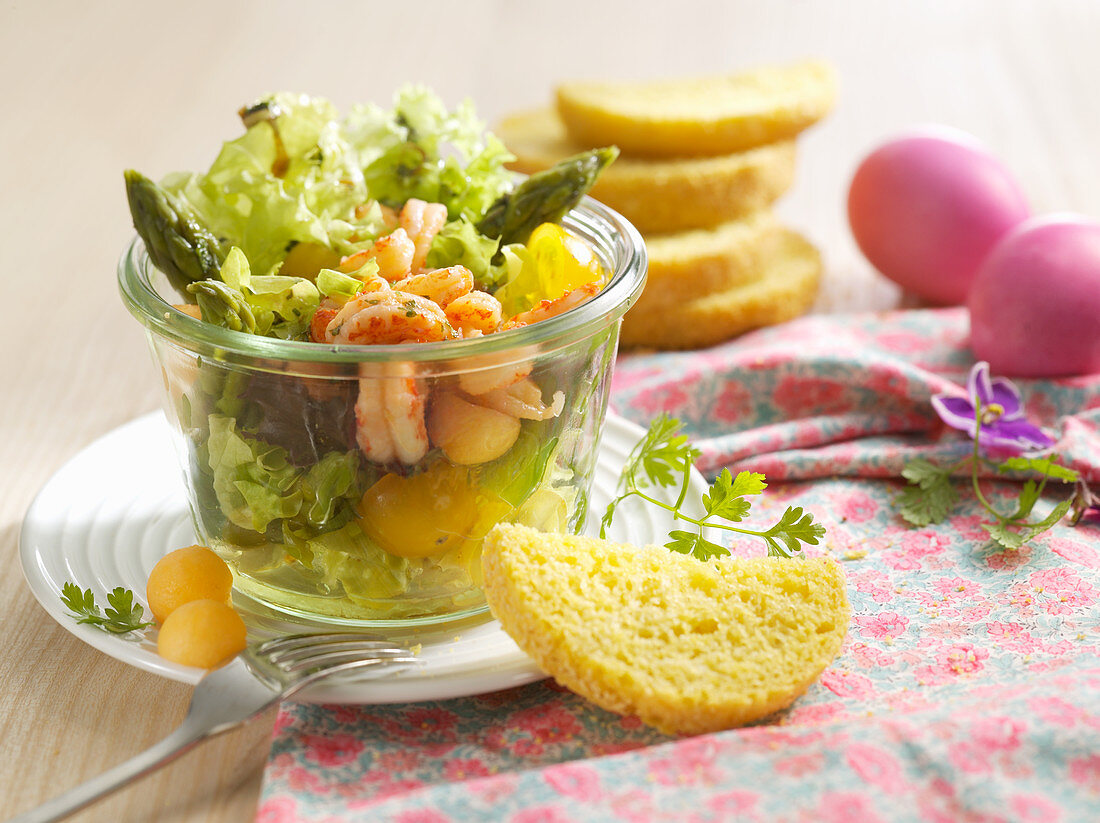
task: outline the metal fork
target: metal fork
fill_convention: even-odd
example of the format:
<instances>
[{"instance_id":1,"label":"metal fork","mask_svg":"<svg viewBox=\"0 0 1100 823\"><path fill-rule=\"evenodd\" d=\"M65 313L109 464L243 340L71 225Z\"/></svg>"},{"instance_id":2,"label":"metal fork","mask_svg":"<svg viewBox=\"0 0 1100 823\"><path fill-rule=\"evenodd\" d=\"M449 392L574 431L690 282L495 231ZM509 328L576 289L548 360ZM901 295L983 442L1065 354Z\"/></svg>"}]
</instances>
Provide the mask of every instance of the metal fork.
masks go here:
<instances>
[{"instance_id":1,"label":"metal fork","mask_svg":"<svg viewBox=\"0 0 1100 823\"><path fill-rule=\"evenodd\" d=\"M104 796L150 773L184 753L205 738L219 734L247 721L277 702L290 696L312 683L340 672L377 668L387 671L419 662L411 650L360 634L348 633L291 635L254 643L229 663L206 674L195 688L187 714L179 727L166 738L140 754L85 783L35 808L14 817L7 823L52 823L76 812Z\"/></svg>"}]
</instances>

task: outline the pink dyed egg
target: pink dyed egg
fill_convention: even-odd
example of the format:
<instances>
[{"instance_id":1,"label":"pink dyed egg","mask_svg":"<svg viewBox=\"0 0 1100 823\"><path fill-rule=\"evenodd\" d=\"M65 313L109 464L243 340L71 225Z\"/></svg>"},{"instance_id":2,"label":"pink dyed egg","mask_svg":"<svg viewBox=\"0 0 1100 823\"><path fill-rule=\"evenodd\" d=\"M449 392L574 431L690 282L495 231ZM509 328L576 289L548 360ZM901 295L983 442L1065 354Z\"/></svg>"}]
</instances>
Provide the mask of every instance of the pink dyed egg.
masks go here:
<instances>
[{"instance_id":1,"label":"pink dyed egg","mask_svg":"<svg viewBox=\"0 0 1100 823\"><path fill-rule=\"evenodd\" d=\"M862 252L879 271L909 291L938 304L963 303L979 266L988 252L1001 237L1029 215L1026 198L1006 168L969 134L945 127L928 127L899 136L876 149L860 164L852 180L848 198L848 213L852 232Z\"/></svg>"},{"instance_id":2,"label":"pink dyed egg","mask_svg":"<svg viewBox=\"0 0 1100 823\"><path fill-rule=\"evenodd\" d=\"M1100 372L1100 223L1078 215L1052 215L1030 219L1011 232L993 249L977 273L968 300L971 322L971 347L976 359L989 361L992 373L1010 376L1040 377L1073 375Z\"/></svg>"}]
</instances>

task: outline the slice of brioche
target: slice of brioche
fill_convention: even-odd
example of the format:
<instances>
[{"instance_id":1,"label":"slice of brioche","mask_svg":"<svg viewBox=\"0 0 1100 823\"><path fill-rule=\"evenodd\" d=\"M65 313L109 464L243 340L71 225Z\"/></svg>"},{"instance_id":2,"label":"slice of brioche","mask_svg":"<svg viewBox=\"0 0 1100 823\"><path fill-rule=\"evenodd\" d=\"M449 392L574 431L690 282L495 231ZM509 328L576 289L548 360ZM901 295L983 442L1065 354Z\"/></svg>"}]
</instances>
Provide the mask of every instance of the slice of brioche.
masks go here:
<instances>
[{"instance_id":1,"label":"slice of brioche","mask_svg":"<svg viewBox=\"0 0 1100 823\"><path fill-rule=\"evenodd\" d=\"M697 734L744 725L785 707L803 693L837 654L847 631L849 613L842 567L830 559L726 558L709 564L658 546L635 547L584 537L544 534L519 525L497 525L484 542L485 593L494 615L523 651L560 683L608 710L634 716L666 733Z\"/></svg>"},{"instance_id":2,"label":"slice of brioche","mask_svg":"<svg viewBox=\"0 0 1100 823\"><path fill-rule=\"evenodd\" d=\"M811 243L794 231L783 229L764 240L760 252L760 277L742 285L680 302L658 280L652 290L648 284L636 303L624 317L620 339L623 346L665 349L691 349L711 346L749 330L790 320L806 312L815 300L822 270L820 255Z\"/></svg>"},{"instance_id":3,"label":"slice of brioche","mask_svg":"<svg viewBox=\"0 0 1100 823\"><path fill-rule=\"evenodd\" d=\"M739 153L710 157L675 160L650 159L621 156L602 173L589 194L627 217L642 233L675 232L691 228L710 227L768 207L792 185L795 167L795 147L793 141L785 141ZM587 148L570 140L557 114L550 108L516 114L505 119L493 130L517 159L508 167L527 174L542 170Z\"/></svg>"},{"instance_id":4,"label":"slice of brioche","mask_svg":"<svg viewBox=\"0 0 1100 823\"><path fill-rule=\"evenodd\" d=\"M832 107L836 92L835 73L827 63L810 61L783 66L767 67L728 76L715 76L636 83L568 81L557 88L557 109L573 141L586 145L616 144L625 155L664 157L728 154L791 138L822 118Z\"/></svg>"},{"instance_id":5,"label":"slice of brioche","mask_svg":"<svg viewBox=\"0 0 1100 823\"><path fill-rule=\"evenodd\" d=\"M762 279L768 257L774 255L778 237L787 232L771 211L761 211L710 229L697 229L677 233L647 236L645 240L648 258L648 272L642 307L658 304L679 303L718 292L723 292Z\"/></svg>"}]
</instances>

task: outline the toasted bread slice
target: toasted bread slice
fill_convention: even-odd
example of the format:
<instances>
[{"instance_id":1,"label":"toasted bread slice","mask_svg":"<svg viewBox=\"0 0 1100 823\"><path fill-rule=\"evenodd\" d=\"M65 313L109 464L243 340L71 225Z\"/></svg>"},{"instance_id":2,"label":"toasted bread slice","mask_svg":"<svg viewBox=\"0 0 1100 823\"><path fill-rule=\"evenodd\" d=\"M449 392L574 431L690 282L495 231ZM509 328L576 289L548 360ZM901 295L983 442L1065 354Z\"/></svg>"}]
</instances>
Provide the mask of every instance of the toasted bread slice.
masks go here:
<instances>
[{"instance_id":1,"label":"toasted bread slice","mask_svg":"<svg viewBox=\"0 0 1100 823\"><path fill-rule=\"evenodd\" d=\"M765 271L768 255L773 254L778 236L787 231L770 211L761 211L710 229L698 229L675 233L647 236L645 240L649 266L645 293L655 295L645 300L645 305L660 302L665 305L670 301L677 304L718 292L724 292L761 279Z\"/></svg>"},{"instance_id":2,"label":"toasted bread slice","mask_svg":"<svg viewBox=\"0 0 1100 823\"><path fill-rule=\"evenodd\" d=\"M589 194L622 214L644 233L675 232L693 228L714 226L769 206L791 186L795 169L795 147L793 141L785 141L735 154L676 160L650 159L621 156L602 173ZM554 109L547 108L516 114L504 120L493 130L517 158L509 167L528 174L543 170L587 147L570 141Z\"/></svg>"},{"instance_id":3,"label":"toasted bread slice","mask_svg":"<svg viewBox=\"0 0 1100 823\"><path fill-rule=\"evenodd\" d=\"M624 346L666 349L687 349L711 346L751 329L774 324L795 318L808 310L815 299L822 269L820 256L815 247L799 234L789 229L782 229L762 239L758 254L760 268L758 277L728 289L685 300L678 299L676 289L659 280L647 285L637 302L624 317L620 340Z\"/></svg>"},{"instance_id":4,"label":"toasted bread slice","mask_svg":"<svg viewBox=\"0 0 1100 823\"><path fill-rule=\"evenodd\" d=\"M636 547L583 537L546 534L518 525L497 525L485 540L483 557L486 599L503 628L538 665L562 684L608 710L634 716L666 733L695 734L730 728L757 720L789 705L810 686L840 650L850 619L843 570L831 559L728 558L708 563L656 546Z\"/></svg>"},{"instance_id":5,"label":"toasted bread slice","mask_svg":"<svg viewBox=\"0 0 1100 823\"><path fill-rule=\"evenodd\" d=\"M832 107L836 93L835 72L826 62L809 61L783 66L762 68L728 76L715 76L636 83L568 81L557 88L557 109L572 140L584 145L616 145L626 154L657 157L679 157L728 154L791 138L822 118Z\"/></svg>"}]
</instances>

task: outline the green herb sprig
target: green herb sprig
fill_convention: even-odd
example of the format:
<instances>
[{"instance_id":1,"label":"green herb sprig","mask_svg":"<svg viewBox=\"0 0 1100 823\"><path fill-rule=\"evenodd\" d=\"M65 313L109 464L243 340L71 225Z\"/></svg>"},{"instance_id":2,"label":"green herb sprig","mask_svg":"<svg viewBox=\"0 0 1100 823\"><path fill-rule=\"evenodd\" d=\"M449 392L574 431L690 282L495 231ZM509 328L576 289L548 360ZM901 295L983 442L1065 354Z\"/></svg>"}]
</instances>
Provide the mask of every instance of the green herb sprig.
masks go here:
<instances>
[{"instance_id":1,"label":"green herb sprig","mask_svg":"<svg viewBox=\"0 0 1100 823\"><path fill-rule=\"evenodd\" d=\"M675 519L696 526L694 531L671 529L666 548L704 560L731 554L729 548L704 538L704 529L710 527L761 538L767 543L769 556L789 558L805 544L816 545L826 530L800 507L788 507L777 523L764 531L730 524L743 522L751 508L750 497L762 493L767 486L764 474L742 471L735 476L725 468L700 498L705 515L697 519L681 511L688 495L692 465L700 453L681 432L682 422L663 413L652 422L646 434L630 453L619 480L618 495L609 505L601 521L600 538L605 538L619 504L631 496L637 496L653 505L671 512ZM675 504L670 505L643 491L651 487L670 488L677 485L681 486Z\"/></svg>"},{"instance_id":2,"label":"green herb sprig","mask_svg":"<svg viewBox=\"0 0 1100 823\"><path fill-rule=\"evenodd\" d=\"M75 583L68 582L63 585L61 597L63 603L77 619L77 623L90 625L112 634L127 634L153 625L153 623L141 621L145 610L140 604L134 602L134 592L119 586L107 594L108 607L102 613L90 589L81 590Z\"/></svg>"},{"instance_id":3,"label":"green herb sprig","mask_svg":"<svg viewBox=\"0 0 1100 823\"><path fill-rule=\"evenodd\" d=\"M1059 463L1057 455L1039 457L1015 456L998 462L982 457L979 447L979 438L984 416L989 411L978 400L975 404L975 428L972 451L966 458L945 466L938 466L921 457L908 462L901 473L909 482L899 500L900 515L908 522L919 527L942 522L956 506L959 495L952 481L952 474L968 465L973 493L980 504L994 519L981 525L993 541L1005 549L1014 550L1048 530L1065 516L1073 504L1073 496L1060 502L1044 517L1034 520L1029 519L1050 480L1071 483L1079 480L1078 472ZM1001 474L1029 472L1039 476L1027 479L1021 486L1014 509L1010 514L1001 513L983 493L979 484L979 469L983 466L991 467Z\"/></svg>"}]
</instances>

